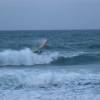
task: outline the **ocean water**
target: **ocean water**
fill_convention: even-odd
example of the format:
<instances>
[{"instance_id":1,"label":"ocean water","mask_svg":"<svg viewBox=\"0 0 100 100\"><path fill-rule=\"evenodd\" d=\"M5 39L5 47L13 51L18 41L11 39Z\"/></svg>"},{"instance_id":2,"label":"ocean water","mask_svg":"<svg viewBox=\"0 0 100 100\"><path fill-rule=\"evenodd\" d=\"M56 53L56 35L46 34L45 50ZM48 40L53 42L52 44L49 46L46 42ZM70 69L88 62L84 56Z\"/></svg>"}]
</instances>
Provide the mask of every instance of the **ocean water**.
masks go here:
<instances>
[{"instance_id":1,"label":"ocean water","mask_svg":"<svg viewBox=\"0 0 100 100\"><path fill-rule=\"evenodd\" d=\"M0 100L100 100L100 30L79 30L59 31L55 30L49 31L50 30L46 31L0 31ZM44 48L43 48L41 53L33 53L33 49L39 47L44 40L45 39L49 40L48 41L48 47Z\"/></svg>"}]
</instances>

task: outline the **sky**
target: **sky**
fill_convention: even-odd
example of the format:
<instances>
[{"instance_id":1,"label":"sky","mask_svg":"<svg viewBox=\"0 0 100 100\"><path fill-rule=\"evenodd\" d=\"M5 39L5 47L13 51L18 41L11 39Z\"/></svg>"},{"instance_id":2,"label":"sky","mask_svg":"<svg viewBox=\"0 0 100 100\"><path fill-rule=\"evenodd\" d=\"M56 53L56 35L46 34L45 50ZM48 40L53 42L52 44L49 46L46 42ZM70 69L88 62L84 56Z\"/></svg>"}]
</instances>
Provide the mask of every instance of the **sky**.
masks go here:
<instances>
[{"instance_id":1,"label":"sky","mask_svg":"<svg viewBox=\"0 0 100 100\"><path fill-rule=\"evenodd\" d=\"M100 0L0 0L0 30L51 30L76 29L100 29Z\"/></svg>"}]
</instances>

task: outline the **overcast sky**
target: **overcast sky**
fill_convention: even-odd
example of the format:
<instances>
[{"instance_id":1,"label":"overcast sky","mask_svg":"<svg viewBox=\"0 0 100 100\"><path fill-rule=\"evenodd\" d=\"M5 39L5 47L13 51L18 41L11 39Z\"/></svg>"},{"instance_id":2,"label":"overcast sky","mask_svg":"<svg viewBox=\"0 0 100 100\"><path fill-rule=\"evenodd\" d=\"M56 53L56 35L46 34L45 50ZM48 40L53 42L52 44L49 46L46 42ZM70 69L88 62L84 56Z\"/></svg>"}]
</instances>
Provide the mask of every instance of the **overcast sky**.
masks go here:
<instances>
[{"instance_id":1,"label":"overcast sky","mask_svg":"<svg viewBox=\"0 0 100 100\"><path fill-rule=\"evenodd\" d=\"M57 29L100 29L100 0L0 0L0 30L35 30L48 29L52 30Z\"/></svg>"}]
</instances>

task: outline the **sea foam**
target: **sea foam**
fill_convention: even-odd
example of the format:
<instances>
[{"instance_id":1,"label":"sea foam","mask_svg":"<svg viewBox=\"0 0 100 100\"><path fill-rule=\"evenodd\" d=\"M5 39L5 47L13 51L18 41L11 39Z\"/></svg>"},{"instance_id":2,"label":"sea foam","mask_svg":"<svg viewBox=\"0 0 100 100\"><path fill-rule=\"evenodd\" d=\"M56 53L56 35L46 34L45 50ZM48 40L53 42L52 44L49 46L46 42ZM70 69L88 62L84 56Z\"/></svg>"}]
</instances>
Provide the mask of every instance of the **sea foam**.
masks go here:
<instances>
[{"instance_id":1,"label":"sea foam","mask_svg":"<svg viewBox=\"0 0 100 100\"><path fill-rule=\"evenodd\" d=\"M49 53L50 52L46 53L40 53L42 54L33 53L31 49L27 48L26 49L18 50L20 51L14 50L7 50L0 52L0 65L28 65L43 64L48 64L58 57L58 53L57 52Z\"/></svg>"},{"instance_id":2,"label":"sea foam","mask_svg":"<svg viewBox=\"0 0 100 100\"><path fill-rule=\"evenodd\" d=\"M100 61L99 53L90 53L82 51L72 52L55 51L44 51L41 53L33 53L31 49L29 48L24 48L26 49L16 50L5 50L1 52L0 53L0 66L5 65L33 65L48 64L55 64L59 65L60 64L67 65L71 64L69 65L78 64L84 64L94 62L98 62Z\"/></svg>"}]
</instances>

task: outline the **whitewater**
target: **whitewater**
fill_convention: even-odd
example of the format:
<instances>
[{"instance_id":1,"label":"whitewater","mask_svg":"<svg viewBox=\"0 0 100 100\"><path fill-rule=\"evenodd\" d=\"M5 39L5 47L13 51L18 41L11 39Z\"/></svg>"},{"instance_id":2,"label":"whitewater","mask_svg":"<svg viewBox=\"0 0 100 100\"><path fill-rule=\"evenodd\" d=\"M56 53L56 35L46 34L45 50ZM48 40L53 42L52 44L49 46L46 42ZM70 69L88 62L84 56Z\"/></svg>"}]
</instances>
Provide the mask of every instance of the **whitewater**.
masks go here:
<instances>
[{"instance_id":1,"label":"whitewater","mask_svg":"<svg viewBox=\"0 0 100 100\"><path fill-rule=\"evenodd\" d=\"M36 53L33 53L32 49L28 48L24 48L26 49L18 50L9 50L11 49L5 50L0 52L0 65L6 66L13 65L37 65L41 64L39 65L46 64L54 63L57 64L55 63L60 61L63 65L62 59L63 61L64 59L66 63L67 62L72 59L72 60L75 59L79 58L80 60L80 57L85 58L83 59L84 61L86 57L88 61L90 58L90 61L92 61L92 57L91 59L92 56L89 56L89 53L84 51L85 52L79 51L81 52L62 52L56 51L50 52L48 51L40 53L42 54L38 53L40 54ZM93 55L98 55L100 54L99 52L95 53L91 52L93 53L90 53L90 55L93 54L91 55L95 54ZM99 56L97 60L94 56L93 60L96 61L94 60L98 61L99 60ZM71 62L72 65L74 62Z\"/></svg>"},{"instance_id":2,"label":"whitewater","mask_svg":"<svg viewBox=\"0 0 100 100\"><path fill-rule=\"evenodd\" d=\"M49 64L52 60L57 58L58 54L57 52L51 53L43 53L41 54L33 53L31 49L27 48L26 49L20 50L19 51L15 50L7 50L0 52L0 64L3 65L28 65L43 64Z\"/></svg>"},{"instance_id":3,"label":"whitewater","mask_svg":"<svg viewBox=\"0 0 100 100\"><path fill-rule=\"evenodd\" d=\"M100 100L100 31L98 30L79 30L67 31L63 30L65 31L0 31L0 100ZM42 39L44 38L48 40L48 47L43 49L41 53L33 53L33 48L37 48L40 44Z\"/></svg>"}]
</instances>

